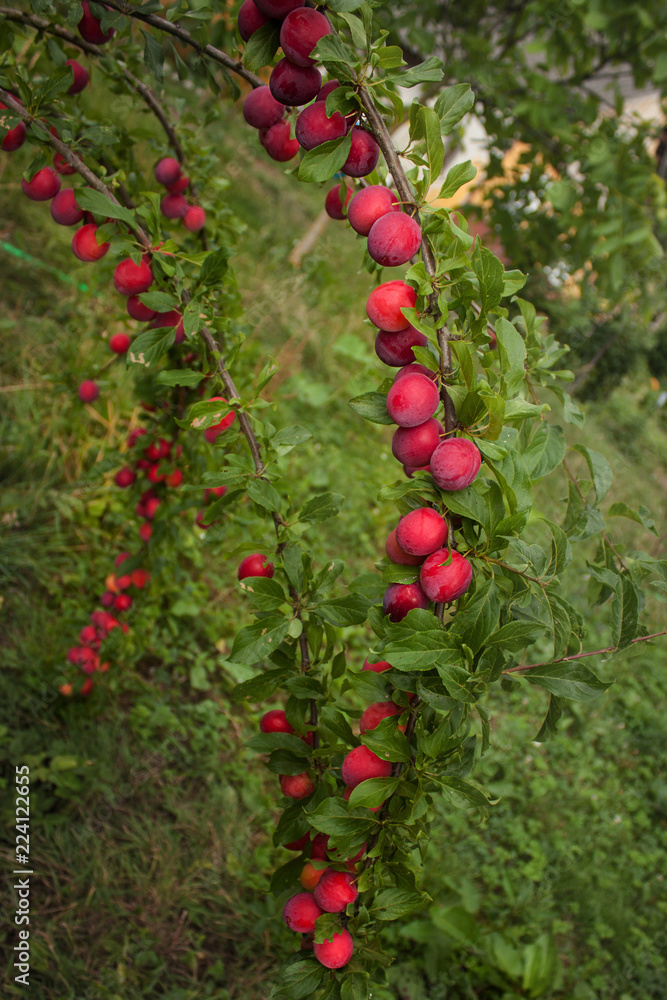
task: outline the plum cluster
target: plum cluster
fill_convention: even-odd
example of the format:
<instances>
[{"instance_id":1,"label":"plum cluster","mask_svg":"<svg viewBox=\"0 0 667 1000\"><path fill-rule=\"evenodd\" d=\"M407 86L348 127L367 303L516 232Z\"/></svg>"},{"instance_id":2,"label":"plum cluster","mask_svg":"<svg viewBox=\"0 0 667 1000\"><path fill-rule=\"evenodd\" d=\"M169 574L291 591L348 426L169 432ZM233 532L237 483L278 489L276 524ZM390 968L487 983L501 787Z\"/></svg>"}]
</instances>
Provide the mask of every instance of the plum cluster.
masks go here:
<instances>
[{"instance_id":1,"label":"plum cluster","mask_svg":"<svg viewBox=\"0 0 667 1000\"><path fill-rule=\"evenodd\" d=\"M331 116L326 113L326 97L340 85L335 79L324 84L312 54L319 40L332 32L330 24L323 14L294 0L245 0L239 12L238 25L241 36L247 42L261 26L273 21L280 24L280 43L284 56L272 69L268 85L258 87L246 96L243 106L243 114L248 124L259 130L260 141L270 157L281 163L293 159L301 149L309 151L327 141L343 138L349 132L352 145L341 172L351 177L365 177L376 168L380 151L374 136L366 129L355 124L357 117L355 113L345 116L336 110ZM293 135L287 111L302 108L296 115Z\"/></svg>"},{"instance_id":2,"label":"plum cluster","mask_svg":"<svg viewBox=\"0 0 667 1000\"><path fill-rule=\"evenodd\" d=\"M204 227L206 220L205 210L199 205L189 203L184 193L190 185L190 179L182 173L181 165L174 157L164 157L155 165L155 176L157 181L166 188L166 193L161 200L161 213L170 220L182 219L184 227L192 232L197 232Z\"/></svg>"},{"instance_id":3,"label":"plum cluster","mask_svg":"<svg viewBox=\"0 0 667 1000\"><path fill-rule=\"evenodd\" d=\"M429 471L437 486L449 492L465 489L473 483L481 467L481 455L476 445L466 437L445 437L446 431L435 416L440 404L440 394L435 383L437 376L425 366L413 361L400 368L387 395L387 413L397 426L392 442L392 453L409 477L419 470ZM418 582L406 584L391 583L385 592L382 609L394 621L400 621L414 608L427 608L430 602L447 603L463 596L472 581L472 567L465 556L446 546L449 530L443 514L428 505L406 513L387 539L385 550L390 561L403 566L421 566ZM371 291L366 308L369 319L389 339L400 336L409 325L402 312L403 308L415 308L416 292L403 281L389 281Z\"/></svg>"},{"instance_id":4,"label":"plum cluster","mask_svg":"<svg viewBox=\"0 0 667 1000\"><path fill-rule=\"evenodd\" d=\"M105 590L100 598L101 607L92 612L90 616L90 624L83 627L79 634L79 645L70 647L66 655L69 663L78 667L85 676L83 683L77 693L84 697L90 696L94 687L93 675L106 672L110 665L108 661L102 659L101 648L105 640L113 630L120 627L124 632L128 633L128 625L119 621L112 612L122 614L130 609L134 601L129 590L143 590L148 584L150 577L148 572L140 567L124 571L123 564L132 557L126 552L120 552L115 560L114 567L119 571L108 575L105 581ZM65 696L71 696L74 692L74 682L66 682L59 686L60 693Z\"/></svg>"}]
</instances>

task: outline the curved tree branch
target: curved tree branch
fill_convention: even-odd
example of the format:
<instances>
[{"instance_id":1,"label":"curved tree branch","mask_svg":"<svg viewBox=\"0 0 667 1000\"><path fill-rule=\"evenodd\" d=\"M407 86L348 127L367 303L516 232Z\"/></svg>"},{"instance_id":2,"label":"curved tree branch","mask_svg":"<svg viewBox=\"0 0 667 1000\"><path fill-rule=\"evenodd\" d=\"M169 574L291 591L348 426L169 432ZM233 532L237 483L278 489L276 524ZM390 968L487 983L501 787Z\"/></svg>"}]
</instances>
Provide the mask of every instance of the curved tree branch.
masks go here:
<instances>
[{"instance_id":1,"label":"curved tree branch","mask_svg":"<svg viewBox=\"0 0 667 1000\"><path fill-rule=\"evenodd\" d=\"M51 134L48 127L41 119L31 116L19 102L11 94L0 87L0 98L4 104L25 122L34 126L41 130L45 141L61 154L65 161L93 188L109 199L114 204L120 207L120 203L113 193L73 151L59 138ZM151 242L147 233L140 227L136 225L131 227L147 250L151 248Z\"/></svg>"},{"instance_id":2,"label":"curved tree branch","mask_svg":"<svg viewBox=\"0 0 667 1000\"><path fill-rule=\"evenodd\" d=\"M241 61L235 60L223 51L209 44L204 45L199 42L186 30L174 23L156 15L141 12L126 3L115 0L110 0L106 5L126 16L141 21L177 38L184 42L196 50L200 56L206 56L225 68L244 79L255 88L264 85L264 81L255 74L246 69Z\"/></svg>"},{"instance_id":3,"label":"curved tree branch","mask_svg":"<svg viewBox=\"0 0 667 1000\"><path fill-rule=\"evenodd\" d=\"M548 661L526 665L520 665L508 668L502 671L503 675L518 672L526 672L539 667L552 665L564 662L576 661L580 659L602 654L624 652L632 645L657 638L667 634L667 630L645 636L636 637L630 641L629 645L620 650L617 646L612 646L592 651L575 654Z\"/></svg>"},{"instance_id":4,"label":"curved tree branch","mask_svg":"<svg viewBox=\"0 0 667 1000\"><path fill-rule=\"evenodd\" d=\"M362 87L358 92L367 120L384 156L402 202L405 204L407 212L419 222L419 212L414 200L413 193L402 166L385 121L375 106L373 99L367 89ZM446 379L452 372L452 362L449 331L446 326L441 326L436 332L441 355L441 398L444 408L446 433L452 433L458 425L454 406L451 398L446 389ZM421 247L422 257L427 274L433 280L436 275L436 263L433 250L427 237L423 237ZM431 297L431 308L437 309L437 291Z\"/></svg>"},{"instance_id":5,"label":"curved tree branch","mask_svg":"<svg viewBox=\"0 0 667 1000\"><path fill-rule=\"evenodd\" d=\"M0 6L0 17L35 28L37 30L50 34L98 59L109 55L101 47L86 41L79 36L51 22L32 14ZM185 162L185 153L174 128L155 93L126 67L119 65L119 73L127 82L144 100L159 121L176 156L180 163Z\"/></svg>"}]
</instances>

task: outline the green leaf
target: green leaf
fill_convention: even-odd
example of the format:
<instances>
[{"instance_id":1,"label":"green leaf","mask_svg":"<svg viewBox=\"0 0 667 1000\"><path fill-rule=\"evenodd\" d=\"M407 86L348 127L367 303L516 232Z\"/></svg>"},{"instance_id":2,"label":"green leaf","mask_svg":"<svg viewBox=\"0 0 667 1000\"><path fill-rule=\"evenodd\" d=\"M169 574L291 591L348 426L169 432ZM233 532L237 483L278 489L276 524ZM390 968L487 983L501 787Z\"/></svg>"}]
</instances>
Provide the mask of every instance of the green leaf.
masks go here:
<instances>
[{"instance_id":1,"label":"green leaf","mask_svg":"<svg viewBox=\"0 0 667 1000\"><path fill-rule=\"evenodd\" d=\"M369 974L366 972L347 972L344 979L341 983L340 990L340 1000L366 1000L373 995L369 988Z\"/></svg>"},{"instance_id":2,"label":"green leaf","mask_svg":"<svg viewBox=\"0 0 667 1000\"><path fill-rule=\"evenodd\" d=\"M586 460L592 479L594 489L598 504L605 497L612 483L612 471L610 466L605 457L599 453L587 448L580 444L575 444L572 449L580 453Z\"/></svg>"},{"instance_id":3,"label":"green leaf","mask_svg":"<svg viewBox=\"0 0 667 1000\"><path fill-rule=\"evenodd\" d=\"M532 481L536 482L543 478L559 466L565 456L567 446L564 433L561 427L541 421L531 439L529 446L523 453L523 460L531 476Z\"/></svg>"},{"instance_id":4,"label":"green leaf","mask_svg":"<svg viewBox=\"0 0 667 1000\"><path fill-rule=\"evenodd\" d=\"M383 760L395 762L408 762L411 757L410 745L405 735L396 728L396 716L384 720L375 728L362 734L361 741L365 745Z\"/></svg>"},{"instance_id":5,"label":"green leaf","mask_svg":"<svg viewBox=\"0 0 667 1000\"><path fill-rule=\"evenodd\" d=\"M519 387L523 383L525 376L524 364L526 357L526 348L524 340L514 325L503 317L499 317L496 322L497 345L501 371L508 395L514 395Z\"/></svg>"},{"instance_id":6,"label":"green leaf","mask_svg":"<svg viewBox=\"0 0 667 1000\"><path fill-rule=\"evenodd\" d=\"M350 31L352 41L355 47L362 50L366 49L367 43L367 37L363 22L361 18L346 11L338 11L338 12ZM330 111L327 107L327 115ZM340 87L336 90L343 90ZM336 93L335 89L332 93Z\"/></svg>"},{"instance_id":7,"label":"green leaf","mask_svg":"<svg viewBox=\"0 0 667 1000\"><path fill-rule=\"evenodd\" d=\"M380 806L393 794L400 782L400 778L372 778L362 782L354 788L348 800L350 807L365 807L374 808Z\"/></svg>"},{"instance_id":8,"label":"green leaf","mask_svg":"<svg viewBox=\"0 0 667 1000\"><path fill-rule=\"evenodd\" d=\"M351 144L351 133L341 139L329 140L306 152L300 163L297 174L299 180L307 182L320 182L328 180L342 168L350 152Z\"/></svg>"},{"instance_id":9,"label":"green leaf","mask_svg":"<svg viewBox=\"0 0 667 1000\"><path fill-rule=\"evenodd\" d=\"M34 94L33 99L34 104L38 107L50 101L59 94L66 91L72 86L74 77L72 68L69 66L63 66L58 69L38 88Z\"/></svg>"},{"instance_id":10,"label":"green leaf","mask_svg":"<svg viewBox=\"0 0 667 1000\"><path fill-rule=\"evenodd\" d=\"M80 208L102 216L120 220L134 226L134 213L128 209L111 201L108 197L93 188L87 187L83 188L77 188L76 201Z\"/></svg>"},{"instance_id":11,"label":"green leaf","mask_svg":"<svg viewBox=\"0 0 667 1000\"><path fill-rule=\"evenodd\" d=\"M273 579L264 577L247 577L238 584L242 590L252 596L252 606L263 611L277 611L282 605L289 603L288 598L279 582Z\"/></svg>"},{"instance_id":12,"label":"green leaf","mask_svg":"<svg viewBox=\"0 0 667 1000\"><path fill-rule=\"evenodd\" d=\"M512 296L524 286L527 280L527 276L517 269L514 269L504 272L503 285L503 297Z\"/></svg>"},{"instance_id":13,"label":"green leaf","mask_svg":"<svg viewBox=\"0 0 667 1000\"><path fill-rule=\"evenodd\" d=\"M607 513L607 517L624 517L632 520L642 525L648 531L657 536L658 534L655 528L655 521L650 517L650 512L646 507L642 506L636 511L628 506L625 502L619 501L612 504Z\"/></svg>"},{"instance_id":14,"label":"green leaf","mask_svg":"<svg viewBox=\"0 0 667 1000\"><path fill-rule=\"evenodd\" d=\"M376 47L375 51L378 61L378 65L385 69L390 69L399 67L405 65L402 49L396 45L381 45Z\"/></svg>"},{"instance_id":15,"label":"green leaf","mask_svg":"<svg viewBox=\"0 0 667 1000\"><path fill-rule=\"evenodd\" d=\"M438 195L438 199L446 199L451 197L465 184L471 181L477 175L477 169L469 159L452 167L448 172L445 181L442 186Z\"/></svg>"},{"instance_id":16,"label":"green leaf","mask_svg":"<svg viewBox=\"0 0 667 1000\"><path fill-rule=\"evenodd\" d=\"M528 682L544 688L556 696L572 700L585 702L597 699L610 685L601 681L588 667L575 661L536 667L528 671L523 675Z\"/></svg>"},{"instance_id":17,"label":"green leaf","mask_svg":"<svg viewBox=\"0 0 667 1000\"><path fill-rule=\"evenodd\" d=\"M557 734L557 726L562 714L562 700L551 693L549 696L549 704L546 716L538 733L534 738L536 742L545 742L550 738Z\"/></svg>"},{"instance_id":18,"label":"green leaf","mask_svg":"<svg viewBox=\"0 0 667 1000\"><path fill-rule=\"evenodd\" d=\"M442 61L435 56L431 56L424 61L399 73L388 74L388 76L397 86L407 88L414 86L421 83L434 82L438 82L444 77L444 70Z\"/></svg>"},{"instance_id":19,"label":"green leaf","mask_svg":"<svg viewBox=\"0 0 667 1000\"><path fill-rule=\"evenodd\" d=\"M497 628L500 610L497 583L492 579L485 582L474 594L463 609L457 613L452 624L452 629L454 633L460 636L462 641L475 653L481 648L488 636L492 634Z\"/></svg>"},{"instance_id":20,"label":"green leaf","mask_svg":"<svg viewBox=\"0 0 667 1000\"><path fill-rule=\"evenodd\" d=\"M297 446L312 438L312 433L305 428L299 425L293 425L289 427L281 429L271 440L272 447L276 450L279 455L284 455L291 451L293 447Z\"/></svg>"},{"instance_id":21,"label":"green leaf","mask_svg":"<svg viewBox=\"0 0 667 1000\"><path fill-rule=\"evenodd\" d=\"M167 312L177 308L180 304L178 299L174 295L161 291L151 291L140 294L140 301L150 309L160 312Z\"/></svg>"},{"instance_id":22,"label":"green leaf","mask_svg":"<svg viewBox=\"0 0 667 1000\"><path fill-rule=\"evenodd\" d=\"M243 61L246 68L255 73L271 63L280 43L280 25L274 21L270 21L254 32L245 46Z\"/></svg>"},{"instance_id":23,"label":"green leaf","mask_svg":"<svg viewBox=\"0 0 667 1000\"><path fill-rule=\"evenodd\" d=\"M331 940L334 934L340 932L340 918L338 914L330 913L323 913L315 920L315 943L321 943L326 940Z\"/></svg>"},{"instance_id":24,"label":"green leaf","mask_svg":"<svg viewBox=\"0 0 667 1000\"><path fill-rule=\"evenodd\" d=\"M463 490L451 492L441 491L444 502L448 510L479 523L486 529L490 527L488 509L483 497L474 487L470 486Z\"/></svg>"},{"instance_id":25,"label":"green leaf","mask_svg":"<svg viewBox=\"0 0 667 1000\"><path fill-rule=\"evenodd\" d=\"M236 634L229 659L233 662L252 664L257 662L276 650L287 634L289 626L289 620L281 616L273 615L261 619L249 626L242 629Z\"/></svg>"},{"instance_id":26,"label":"green leaf","mask_svg":"<svg viewBox=\"0 0 667 1000\"><path fill-rule=\"evenodd\" d=\"M198 284L207 287L215 284L222 280L228 269L228 264L230 252L226 247L222 247L217 250L209 253L203 262L200 273Z\"/></svg>"},{"instance_id":27,"label":"green leaf","mask_svg":"<svg viewBox=\"0 0 667 1000\"><path fill-rule=\"evenodd\" d=\"M429 167L430 183L434 182L440 174L444 160L444 146L441 135L439 117L433 109L426 107L420 107L417 115L416 124L412 137L421 141L419 149L423 151Z\"/></svg>"},{"instance_id":28,"label":"green leaf","mask_svg":"<svg viewBox=\"0 0 667 1000\"><path fill-rule=\"evenodd\" d=\"M549 577L554 576L562 571L572 558L572 549L566 534L561 527L546 518L541 519L548 526L552 536L552 545L550 562L545 571L545 575Z\"/></svg>"},{"instance_id":29,"label":"green leaf","mask_svg":"<svg viewBox=\"0 0 667 1000\"><path fill-rule=\"evenodd\" d=\"M396 887L392 887L383 890L376 895L369 913L375 919L383 921L390 921L400 919L426 903L429 897L424 894L410 891Z\"/></svg>"},{"instance_id":30,"label":"green leaf","mask_svg":"<svg viewBox=\"0 0 667 1000\"><path fill-rule=\"evenodd\" d=\"M163 70L164 60L164 49L162 43L155 37L142 29L141 33L144 35L144 61L149 72L158 83L162 85L164 74Z\"/></svg>"},{"instance_id":31,"label":"green leaf","mask_svg":"<svg viewBox=\"0 0 667 1000\"><path fill-rule=\"evenodd\" d=\"M464 658L458 643L449 633L441 629L434 629L430 631L424 631L408 635L406 638L390 642L383 652L382 657L392 664L395 669L412 673L430 670L436 667L455 666L464 664Z\"/></svg>"},{"instance_id":32,"label":"green leaf","mask_svg":"<svg viewBox=\"0 0 667 1000\"><path fill-rule=\"evenodd\" d=\"M231 407L221 399L211 399L194 403L189 409L183 421L179 421L179 426L202 430L219 423L229 414ZM141 337L133 342L133 347L137 344Z\"/></svg>"},{"instance_id":33,"label":"green leaf","mask_svg":"<svg viewBox=\"0 0 667 1000\"><path fill-rule=\"evenodd\" d=\"M463 83L446 88L440 94L435 102L434 109L440 120L440 130L442 135L449 135L458 123L474 106L475 96L468 83Z\"/></svg>"},{"instance_id":34,"label":"green leaf","mask_svg":"<svg viewBox=\"0 0 667 1000\"><path fill-rule=\"evenodd\" d=\"M356 10L363 6L366 0L328 0L327 7L334 12L339 13L344 12L348 12Z\"/></svg>"},{"instance_id":35,"label":"green leaf","mask_svg":"<svg viewBox=\"0 0 667 1000\"><path fill-rule=\"evenodd\" d=\"M282 685L291 672L281 667L268 670L238 684L232 689L231 696L233 702L240 702L247 698L253 701L264 701L273 695Z\"/></svg>"},{"instance_id":36,"label":"green leaf","mask_svg":"<svg viewBox=\"0 0 667 1000\"><path fill-rule=\"evenodd\" d=\"M205 377L203 373L185 369L177 369L173 370L165 370L158 373L156 380L157 383L162 385L173 386L179 385L187 387L191 387L196 385Z\"/></svg>"},{"instance_id":37,"label":"green leaf","mask_svg":"<svg viewBox=\"0 0 667 1000\"><path fill-rule=\"evenodd\" d=\"M270 1000L302 1000L312 997L321 983L326 970L313 958L299 960L281 968L277 975L277 985L274 986L270 995Z\"/></svg>"},{"instance_id":38,"label":"green leaf","mask_svg":"<svg viewBox=\"0 0 667 1000\"><path fill-rule=\"evenodd\" d=\"M346 802L340 797L329 797L312 809L307 811L308 822L318 831L331 836L335 836L337 840L345 837L356 840L361 844L369 836L372 829L376 824L374 820L367 816L358 816L351 813Z\"/></svg>"},{"instance_id":39,"label":"green leaf","mask_svg":"<svg viewBox=\"0 0 667 1000\"><path fill-rule=\"evenodd\" d=\"M285 733L259 733L253 737L245 744L246 748L258 754L269 754L278 749L288 750L300 757L309 758L309 748L299 737Z\"/></svg>"},{"instance_id":40,"label":"green leaf","mask_svg":"<svg viewBox=\"0 0 667 1000\"><path fill-rule=\"evenodd\" d=\"M486 647L497 648L510 652L518 652L536 641L544 635L543 627L533 623L513 621L507 623L487 638L484 644Z\"/></svg>"},{"instance_id":41,"label":"green leaf","mask_svg":"<svg viewBox=\"0 0 667 1000\"><path fill-rule=\"evenodd\" d=\"M372 601L360 594L351 594L316 606L311 609L315 615L335 626L344 627L357 624L361 624L366 621L368 611Z\"/></svg>"},{"instance_id":42,"label":"green leaf","mask_svg":"<svg viewBox=\"0 0 667 1000\"><path fill-rule=\"evenodd\" d=\"M438 778L441 784L466 800L476 807L484 810L488 809L489 803L489 796L475 785L471 783L453 775L443 775Z\"/></svg>"},{"instance_id":43,"label":"green leaf","mask_svg":"<svg viewBox=\"0 0 667 1000\"><path fill-rule=\"evenodd\" d=\"M175 339L175 334L173 330L148 330L141 334L133 340L127 354L128 363L140 364L148 367L160 359L173 344Z\"/></svg>"},{"instance_id":44,"label":"green leaf","mask_svg":"<svg viewBox=\"0 0 667 1000\"><path fill-rule=\"evenodd\" d=\"M311 54L317 61L326 64L331 64L336 75L341 79L353 80L355 75L353 69L359 62L358 56L354 51L339 35L332 33L320 38Z\"/></svg>"},{"instance_id":45,"label":"green leaf","mask_svg":"<svg viewBox=\"0 0 667 1000\"><path fill-rule=\"evenodd\" d=\"M316 495L306 502L298 513L298 520L314 523L320 522L337 515L343 506L345 499L343 495L335 493L328 492Z\"/></svg>"},{"instance_id":46,"label":"green leaf","mask_svg":"<svg viewBox=\"0 0 667 1000\"><path fill-rule=\"evenodd\" d=\"M270 885L270 891L277 894L292 888L297 883L303 867L303 860L299 857L290 860L275 870L272 875Z\"/></svg>"},{"instance_id":47,"label":"green leaf","mask_svg":"<svg viewBox=\"0 0 667 1000\"><path fill-rule=\"evenodd\" d=\"M282 500L280 495L270 482L262 478L253 478L248 481L247 492L251 499L260 506L267 510L274 512L279 512L281 507Z\"/></svg>"},{"instance_id":48,"label":"green leaf","mask_svg":"<svg viewBox=\"0 0 667 1000\"><path fill-rule=\"evenodd\" d=\"M438 911L434 921L437 928L455 940L468 947L478 941L480 934L480 928L473 914L461 906L454 906L444 910Z\"/></svg>"},{"instance_id":49,"label":"green leaf","mask_svg":"<svg viewBox=\"0 0 667 1000\"><path fill-rule=\"evenodd\" d=\"M349 400L348 405L357 413L365 419L371 422L388 425L395 423L388 414L386 406L387 394L375 391L371 391Z\"/></svg>"},{"instance_id":50,"label":"green leaf","mask_svg":"<svg viewBox=\"0 0 667 1000\"><path fill-rule=\"evenodd\" d=\"M546 933L541 935L537 940L526 945L523 950L524 963L522 987L532 997L544 996L550 987L554 985L560 969L560 961L553 937Z\"/></svg>"},{"instance_id":51,"label":"green leaf","mask_svg":"<svg viewBox=\"0 0 667 1000\"><path fill-rule=\"evenodd\" d=\"M477 238L471 261L472 268L478 279L480 292L480 301L482 308L482 315L485 316L499 304L503 294L503 283L504 267L500 260L488 249L482 245Z\"/></svg>"},{"instance_id":52,"label":"green leaf","mask_svg":"<svg viewBox=\"0 0 667 1000\"><path fill-rule=\"evenodd\" d=\"M321 711L319 715L319 726L325 728L334 736L347 747L351 746L356 742L349 723L345 716L341 711L329 706L325 706Z\"/></svg>"},{"instance_id":53,"label":"green leaf","mask_svg":"<svg viewBox=\"0 0 667 1000\"><path fill-rule=\"evenodd\" d=\"M639 604L637 591L630 578L624 575L618 578L614 597L611 603L611 626L614 645L620 649L625 648L637 634Z\"/></svg>"}]
</instances>

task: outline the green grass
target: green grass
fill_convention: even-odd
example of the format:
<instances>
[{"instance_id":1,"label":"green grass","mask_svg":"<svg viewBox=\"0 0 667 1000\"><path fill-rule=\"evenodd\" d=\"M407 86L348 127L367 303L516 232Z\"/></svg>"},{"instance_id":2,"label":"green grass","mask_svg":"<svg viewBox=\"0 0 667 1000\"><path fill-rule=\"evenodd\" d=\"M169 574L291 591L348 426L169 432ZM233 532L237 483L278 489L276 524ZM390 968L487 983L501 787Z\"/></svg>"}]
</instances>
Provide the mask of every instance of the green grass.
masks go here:
<instances>
[{"instance_id":1,"label":"green grass","mask_svg":"<svg viewBox=\"0 0 667 1000\"><path fill-rule=\"evenodd\" d=\"M234 706L229 697L235 679L223 657L246 610L234 584L239 538L269 543L246 506L206 545L185 532L177 561L156 556L148 599L131 614L131 634L114 648L114 668L87 702L65 703L54 692L66 650L87 618L115 553L131 531L123 502L107 487L116 462L103 456L124 440L131 377L118 365L104 373L100 423L75 399L75 385L107 356L97 341L123 325L122 312L110 312L105 290L111 266L72 267L71 276L90 285L84 294L51 273L3 254L0 287L4 308L0 334L3 387L18 387L1 393L0 604L4 671L0 677L3 765L28 762L33 776L33 995L43 1000L81 997L243 1000L268 996L275 967L295 946L266 893L270 875L282 860L269 841L276 819L276 782L241 745L255 730L261 706ZM619 681L596 704L566 712L558 739L539 747L531 743L545 709L545 694L526 684L495 692L491 702L493 744L476 772L499 800L483 827L449 801L440 801L424 878L433 906L387 931L396 956L388 987L378 987L373 996L398 1000L543 997L619 1000L665 997L665 898L663 882L667 814L664 657L662 649L641 646L598 668L606 679ZM363 424L346 403L381 375L363 309L369 283L352 236L343 224L331 223L299 271L287 264L288 253L321 209L323 192L286 179L231 112L209 132L230 183L225 197L244 226L235 267L252 327L239 371L259 372L268 354L280 361L280 374L268 389L277 425L306 424L314 438L284 461L297 500L327 488L347 494L343 513L308 536L318 560L341 555L348 563L345 579L373 567L396 512L375 502L380 485L398 476L390 455L390 429ZM616 474L614 498L647 505L663 524L667 462L663 428L644 380L620 388L587 416L586 440L608 457ZM51 225L46 208L15 198L22 159L8 163L0 183L0 205L11 242L49 266L70 269L69 232ZM585 559L594 549L581 544L568 582L587 618L586 648L606 646L605 610L593 619L585 606ZM562 964L536 993L522 984L528 955L545 953L550 935ZM619 519L620 544L664 555L664 544ZM565 483L554 476L540 488L544 510L559 519ZM371 634L349 629L348 664L359 667ZM657 596L648 607L650 627L661 628ZM1 938L10 956L15 934L10 924ZM12 822L13 799L5 795L2 819ZM8 996L21 995L9 976Z\"/></svg>"}]
</instances>

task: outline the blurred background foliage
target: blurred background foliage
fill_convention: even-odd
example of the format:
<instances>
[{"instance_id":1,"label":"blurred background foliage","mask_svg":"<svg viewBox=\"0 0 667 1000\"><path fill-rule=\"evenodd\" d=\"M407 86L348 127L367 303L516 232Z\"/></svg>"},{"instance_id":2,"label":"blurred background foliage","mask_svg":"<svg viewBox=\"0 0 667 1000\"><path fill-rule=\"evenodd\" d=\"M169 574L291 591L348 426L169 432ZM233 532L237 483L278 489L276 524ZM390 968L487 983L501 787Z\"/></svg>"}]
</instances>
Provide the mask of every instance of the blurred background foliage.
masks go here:
<instances>
[{"instance_id":1,"label":"blurred background foliage","mask_svg":"<svg viewBox=\"0 0 667 1000\"><path fill-rule=\"evenodd\" d=\"M275 781L243 747L267 705L234 705L228 694L245 669L229 664L225 655L246 610L234 576L240 551L268 546L249 505L203 538L189 509L153 552L151 588L129 615L130 634L114 641L111 669L89 699L66 703L57 693L66 653L103 588L111 557L135 536L134 515L111 485L136 397L122 361L104 371L97 419L77 401L75 385L107 362L105 337L128 326L121 308L108 304L109 267L80 265L69 253L70 233L53 225L45 207L16 197L28 153L0 161L0 366L0 655L0 752L7 791L3 798L4 864L11 864L14 763L29 763L32 779L33 926L31 990L40 1000L142 998L241 1000L269 996L273 970L294 946L266 891L277 860L270 839L277 818ZM389 931L395 961L379 1000L511 1000L534 997L586 1000L667 998L667 899L664 888L667 811L664 649L641 645L596 668L615 685L598 703L569 706L555 741L533 743L546 705L544 692L516 683L497 690L491 703L492 744L476 773L500 801L484 826L443 802L424 879L434 904ZM605 454L615 470L614 500L645 506L664 524L667 466L664 407L657 405L665 387L664 266L657 252L664 221L664 184L642 139L631 137L622 156L610 158L619 126L612 122L606 161L620 200L594 208L595 170L582 183L562 179L597 117L586 96L549 84L552 71L585 74L594 55L585 42L594 12L606 20L595 28L610 45L633 44L632 64L659 78L661 61L648 36L658 34L661 7L570 5L562 18L544 3L495 7L473 3L461 8L401 4L391 12L391 27L420 53L449 44L451 80L471 80L500 150L538 130L550 132L560 184L582 186L548 214L516 208L539 181L552 146L544 138L509 192L493 194L483 212L515 265L534 273L527 296L549 316L550 329L568 344L586 414L585 443ZM267 392L278 425L305 424L314 437L285 458L296 493L336 489L348 497L342 514L307 536L317 560L342 555L348 577L371 570L395 515L373 502L390 469L390 431L363 423L346 404L380 372L369 327L362 322L368 280L350 230L331 222L297 269L286 258L320 212L324 192L295 183L266 158L234 107L199 97L174 100L182 133L199 163L217 163L201 193L206 206L221 198L239 246L234 265L250 324L242 370L258 374L270 354L280 367ZM143 131L143 168L163 153L162 139L145 118L106 100L103 79L95 74L83 106ZM593 616L586 602L586 544L581 545L569 580L587 624L586 648L604 646L604 620ZM588 266L602 221L632 233L649 214L652 230ZM619 519L616 538L664 557L664 542ZM544 513L561 518L566 485L548 479L541 486ZM348 667L359 670L371 636L348 628ZM2 930L9 996L20 995L11 970L14 927ZM522 33L544 51L520 71ZM648 609L649 628L665 627L658 599ZM234 431L219 442L224 449L243 450ZM506 38L503 56L492 59L495 32ZM615 15L617 7L637 13L626 27ZM543 29L520 20L541 11ZM626 213L626 183L639 189ZM564 261L561 284L547 276ZM591 369L585 367L606 342L609 346ZM596 280L572 281L579 267ZM203 119L207 143L193 140Z\"/></svg>"}]
</instances>

